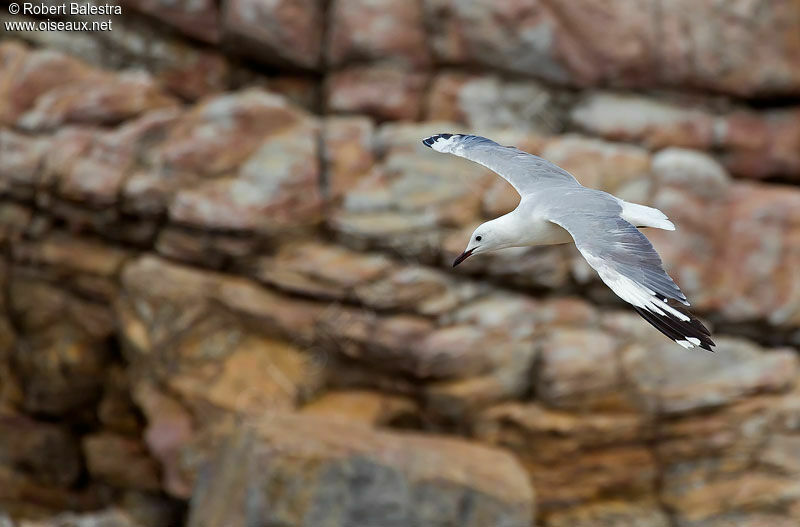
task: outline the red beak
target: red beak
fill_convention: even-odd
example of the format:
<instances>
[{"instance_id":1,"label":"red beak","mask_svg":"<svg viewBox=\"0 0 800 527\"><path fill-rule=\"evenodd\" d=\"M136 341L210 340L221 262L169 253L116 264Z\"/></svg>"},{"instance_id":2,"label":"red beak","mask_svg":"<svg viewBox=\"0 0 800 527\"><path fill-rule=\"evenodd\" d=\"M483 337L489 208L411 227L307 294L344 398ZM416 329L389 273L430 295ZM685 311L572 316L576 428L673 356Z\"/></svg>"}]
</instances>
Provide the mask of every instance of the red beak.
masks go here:
<instances>
[{"instance_id":1,"label":"red beak","mask_svg":"<svg viewBox=\"0 0 800 527\"><path fill-rule=\"evenodd\" d=\"M453 267L455 267L461 263L469 257L473 253L474 249L474 248L464 252L456 258L453 263Z\"/></svg>"}]
</instances>

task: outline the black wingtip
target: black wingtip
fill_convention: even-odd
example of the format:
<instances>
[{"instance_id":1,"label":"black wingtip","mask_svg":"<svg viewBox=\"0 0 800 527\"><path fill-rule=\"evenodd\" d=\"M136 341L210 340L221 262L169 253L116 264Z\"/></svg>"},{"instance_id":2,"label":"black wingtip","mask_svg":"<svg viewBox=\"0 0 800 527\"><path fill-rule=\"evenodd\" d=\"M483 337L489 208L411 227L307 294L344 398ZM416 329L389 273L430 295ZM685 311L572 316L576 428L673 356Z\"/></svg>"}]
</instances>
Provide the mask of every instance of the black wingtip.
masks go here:
<instances>
[{"instance_id":1,"label":"black wingtip","mask_svg":"<svg viewBox=\"0 0 800 527\"><path fill-rule=\"evenodd\" d=\"M680 342L685 342L708 351L715 352L712 348L716 345L710 337L710 331L696 317L684 310L671 306L689 317L688 321L681 320L669 313L662 315L634 306L634 308L644 319L669 338L684 347ZM696 344L689 339L695 340L699 343Z\"/></svg>"},{"instance_id":2,"label":"black wingtip","mask_svg":"<svg viewBox=\"0 0 800 527\"><path fill-rule=\"evenodd\" d=\"M430 148L437 140L441 138L446 140L452 137L454 134L446 133L441 133L443 134L438 134L431 136L427 138L422 141L424 145Z\"/></svg>"}]
</instances>

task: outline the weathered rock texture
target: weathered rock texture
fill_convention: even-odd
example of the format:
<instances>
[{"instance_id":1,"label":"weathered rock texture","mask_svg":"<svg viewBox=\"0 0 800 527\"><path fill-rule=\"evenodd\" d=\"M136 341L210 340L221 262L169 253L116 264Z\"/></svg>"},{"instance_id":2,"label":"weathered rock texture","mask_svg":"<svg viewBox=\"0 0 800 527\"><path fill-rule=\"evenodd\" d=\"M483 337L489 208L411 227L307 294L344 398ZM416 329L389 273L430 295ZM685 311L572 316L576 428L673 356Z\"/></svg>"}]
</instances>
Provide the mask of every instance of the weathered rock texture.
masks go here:
<instances>
[{"instance_id":1,"label":"weathered rock texture","mask_svg":"<svg viewBox=\"0 0 800 527\"><path fill-rule=\"evenodd\" d=\"M800 8L796 2L653 2L387 0L168 2L130 0L112 33L16 32L0 49L0 526L347 526L658 527L795 526L800 520L800 272ZM566 168L585 184L665 211L679 230L648 233L695 308L715 328L716 354L688 352L667 341L618 300L570 246L512 249L471 259L454 271L449 265L476 224L512 209L519 199L507 184L482 167L425 149L419 139L442 131L476 131L546 157Z\"/></svg>"}]
</instances>

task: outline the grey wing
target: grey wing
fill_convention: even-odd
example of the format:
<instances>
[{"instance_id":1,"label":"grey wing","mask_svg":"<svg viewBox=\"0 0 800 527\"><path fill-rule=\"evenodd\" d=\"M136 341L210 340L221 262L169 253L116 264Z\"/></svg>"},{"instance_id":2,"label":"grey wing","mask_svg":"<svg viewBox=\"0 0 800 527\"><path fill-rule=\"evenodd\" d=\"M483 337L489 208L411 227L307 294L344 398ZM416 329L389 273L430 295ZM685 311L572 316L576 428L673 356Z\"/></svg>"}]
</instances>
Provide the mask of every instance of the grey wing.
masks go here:
<instances>
[{"instance_id":1,"label":"grey wing","mask_svg":"<svg viewBox=\"0 0 800 527\"><path fill-rule=\"evenodd\" d=\"M540 157L528 153L514 147L504 146L484 137L472 135L454 134L439 134L424 139L423 144L437 151L456 155L478 163L492 170L505 179L523 196L541 188L543 181L552 186L564 185L573 186L580 185L574 177L562 168Z\"/></svg>"},{"instance_id":2,"label":"grey wing","mask_svg":"<svg viewBox=\"0 0 800 527\"><path fill-rule=\"evenodd\" d=\"M688 305L686 297L665 271L660 257L648 239L633 225L620 217L613 205L605 202L598 212L573 212L564 207L550 212L548 219L568 231L573 238L578 249L591 267L595 269L605 284L621 298L634 306L637 312L657 329L687 349L697 346L710 350L714 345L709 332L702 323L685 310L669 304L670 299Z\"/></svg>"}]
</instances>

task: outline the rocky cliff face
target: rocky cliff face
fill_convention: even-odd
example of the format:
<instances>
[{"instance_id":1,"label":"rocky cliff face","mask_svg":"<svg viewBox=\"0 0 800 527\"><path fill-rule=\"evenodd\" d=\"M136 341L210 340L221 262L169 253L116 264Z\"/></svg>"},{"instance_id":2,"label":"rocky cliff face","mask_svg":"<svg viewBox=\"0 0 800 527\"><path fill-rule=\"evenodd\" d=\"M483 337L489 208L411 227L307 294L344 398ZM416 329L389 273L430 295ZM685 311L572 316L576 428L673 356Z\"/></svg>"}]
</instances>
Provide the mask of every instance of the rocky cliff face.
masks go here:
<instances>
[{"instance_id":1,"label":"rocky cliff face","mask_svg":"<svg viewBox=\"0 0 800 527\"><path fill-rule=\"evenodd\" d=\"M0 43L0 508L0 525L354 527L436 526L789 527L800 522L800 271L800 7L795 3L535 1L500 2L347 0L186 2L130 0L111 33L20 33ZM544 156L571 171L584 184L663 209L679 228L676 232L648 232L670 272L716 332L717 353L687 351L669 342L614 298L571 247L511 249L449 268L475 224L513 208L518 198L502 180L475 164L430 152L419 141L433 132L473 130Z\"/></svg>"}]
</instances>

